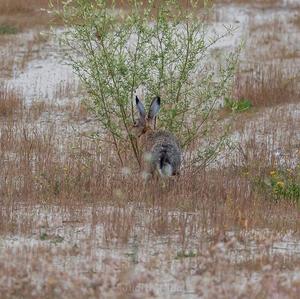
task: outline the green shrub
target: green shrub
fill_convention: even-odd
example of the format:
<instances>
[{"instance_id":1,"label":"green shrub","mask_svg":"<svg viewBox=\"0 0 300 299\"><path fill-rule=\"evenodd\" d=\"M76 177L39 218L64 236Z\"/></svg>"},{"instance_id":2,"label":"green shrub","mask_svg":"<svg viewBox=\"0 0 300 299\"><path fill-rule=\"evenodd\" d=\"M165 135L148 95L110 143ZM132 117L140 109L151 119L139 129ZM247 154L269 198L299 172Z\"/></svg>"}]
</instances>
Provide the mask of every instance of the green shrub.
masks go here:
<instances>
[{"instance_id":1,"label":"green shrub","mask_svg":"<svg viewBox=\"0 0 300 299\"><path fill-rule=\"evenodd\" d=\"M169 130L179 136L184 149L188 149L200 140L210 148L204 147L196 151L192 162L210 161L223 143L226 132L217 138L213 134L216 124L216 110L220 102L229 92L239 52L226 53L222 63L215 65L209 60L210 49L225 36L232 34L233 28L225 28L223 33L208 36L208 26L197 15L198 1L190 1L189 8L181 9L178 1L168 0L159 2L150 0L143 4L136 0L129 1L128 9L122 13L103 0L88 1L82 0L74 0L65 2L61 15L67 30L62 41L71 49L68 53L70 62L86 89L89 96L85 102L100 122L102 128L110 135L113 147L122 164L126 155L125 149L131 148L137 159L138 147L129 131L134 118L135 110L133 101L136 90L142 87L144 91L144 100L147 106L154 96L160 95L162 99L162 110L159 117L159 127Z\"/></svg>"}]
</instances>

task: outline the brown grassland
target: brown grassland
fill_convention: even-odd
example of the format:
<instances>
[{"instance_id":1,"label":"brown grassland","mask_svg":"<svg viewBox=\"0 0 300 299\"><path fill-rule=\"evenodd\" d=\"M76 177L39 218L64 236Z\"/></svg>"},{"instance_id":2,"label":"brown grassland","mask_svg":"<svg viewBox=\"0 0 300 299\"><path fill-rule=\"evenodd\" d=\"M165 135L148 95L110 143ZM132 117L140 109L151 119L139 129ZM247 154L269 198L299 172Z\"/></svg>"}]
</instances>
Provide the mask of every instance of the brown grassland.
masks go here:
<instances>
[{"instance_id":1,"label":"brown grassland","mask_svg":"<svg viewBox=\"0 0 300 299\"><path fill-rule=\"evenodd\" d=\"M221 120L232 120L231 135L239 137L234 147L226 151L214 167L200 168L194 165L183 167L181 176L167 180L152 180L145 185L135 164L128 158L125 162L125 168L121 168L112 153L108 136L93 137L87 124L97 131L97 123L82 104L70 101L65 104L51 103L43 99L27 104L21 91L13 89L3 81L0 87L0 298L168 298L261 298L298 298L300 291L300 258L299 254L300 230L300 172L299 67L286 67L285 60L299 66L299 54L291 55L276 63L249 63L246 73L242 68L236 74L232 94L233 99L249 99L254 107L242 113L235 113L223 108ZM51 17L39 8L47 8L48 0L0 0L0 24L8 24L22 31L48 25ZM14 65L23 70L40 50L31 51L48 40L36 38L24 47L27 48L20 63L6 54L0 57L1 74L11 78ZM58 87L57 97L72 96L72 86ZM18 37L0 36L0 49ZM279 0L255 1L255 3L266 7L278 4ZM222 1L241 5L251 1ZM290 21L299 27L298 18L294 18ZM250 24L250 31L261 30ZM283 52L273 49L277 56Z\"/></svg>"},{"instance_id":2,"label":"brown grassland","mask_svg":"<svg viewBox=\"0 0 300 299\"><path fill-rule=\"evenodd\" d=\"M6 25L13 26L18 31L23 31L33 27L37 28L48 28L52 25L59 25L56 18L51 14L48 13L49 7L49 0L0 0L0 26ZM61 1L56 1L52 1L53 5L57 7L60 5Z\"/></svg>"}]
</instances>

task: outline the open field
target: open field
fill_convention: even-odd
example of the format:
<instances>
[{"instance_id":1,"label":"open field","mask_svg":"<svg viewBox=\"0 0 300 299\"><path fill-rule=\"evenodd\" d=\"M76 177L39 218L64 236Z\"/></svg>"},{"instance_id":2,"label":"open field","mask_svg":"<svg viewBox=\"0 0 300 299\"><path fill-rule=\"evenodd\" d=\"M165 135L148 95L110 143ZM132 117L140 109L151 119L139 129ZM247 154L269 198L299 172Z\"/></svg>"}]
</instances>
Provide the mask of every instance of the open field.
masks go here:
<instances>
[{"instance_id":1,"label":"open field","mask_svg":"<svg viewBox=\"0 0 300 299\"><path fill-rule=\"evenodd\" d=\"M47 0L14 1L0 0L0 287L0 298L267 298L299 298L300 288L300 42L299 1L221 1L217 1L209 19L211 30L222 30L223 24L237 27L234 34L215 46L210 54L216 62L222 54L245 40L232 90L232 100L219 111L220 126L230 121L231 148L223 150L211 167L199 168L186 162L190 153L185 153L181 176L169 180L151 181L145 185L129 152L122 167L112 154L111 141L101 130L98 122L81 102L87 95L65 60L66 49L60 45L57 38L63 30L57 22L54 31L50 31L48 24L53 17L39 8L47 8ZM234 102L246 100L252 104L244 109Z\"/></svg>"}]
</instances>

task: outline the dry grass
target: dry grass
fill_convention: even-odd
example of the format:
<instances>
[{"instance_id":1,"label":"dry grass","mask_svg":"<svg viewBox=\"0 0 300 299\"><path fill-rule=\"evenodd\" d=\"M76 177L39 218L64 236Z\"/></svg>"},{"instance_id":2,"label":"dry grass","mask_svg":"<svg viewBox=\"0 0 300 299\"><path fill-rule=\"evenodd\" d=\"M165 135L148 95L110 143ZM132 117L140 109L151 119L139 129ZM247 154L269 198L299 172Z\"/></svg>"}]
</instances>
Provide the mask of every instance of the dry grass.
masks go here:
<instances>
[{"instance_id":1,"label":"dry grass","mask_svg":"<svg viewBox=\"0 0 300 299\"><path fill-rule=\"evenodd\" d=\"M237 171L230 167L216 170L199 171L193 168L184 170L180 178L162 183L152 182L144 188L135 166L128 159L127 166L131 171L131 175L123 176L123 170L118 167L110 153L110 147L91 141L82 136L65 137L60 132L61 128L59 124L50 123L45 128L41 128L39 124L31 121L39 119L46 109L53 111L53 107L41 103L37 103L19 113L23 104L16 96L7 89L3 89L1 98L6 99L0 114L7 119L1 124L1 138L2 172L5 178L1 185L2 200L10 202L16 200L24 202L41 203L57 202L72 206L74 202L106 202L113 205L126 205L127 202L142 203L147 206L158 206L165 211L174 210L185 212L205 211L212 221L210 214L219 215L208 227L212 228L215 224L217 230L239 224L240 213L253 212L252 218L248 223L248 227L257 228L261 223L268 224L268 214L262 217L261 213L265 208L257 209L257 205L268 206L268 213L273 214L282 209L282 205L272 206L272 202L261 200L259 195L255 194L251 189L251 182ZM152 231L171 233L177 231L178 227L169 227L162 213L160 222L151 222ZM264 105L258 100L273 96L273 90L261 88L257 94L257 105ZM261 169L270 166L267 162L273 149L269 148L260 148L266 154L261 162ZM86 111L77 109L77 117L73 108L73 116L74 120L86 118ZM258 158L248 154L247 165L252 165ZM282 228L295 229L297 223L282 225L279 218ZM284 207L294 213L291 203L283 203ZM259 145L255 143L247 149L253 148L253 153L261 152L255 148ZM71 109L67 105L62 111L67 114ZM263 104L272 105L266 99ZM227 203L233 205L228 210ZM119 221L117 216L114 221Z\"/></svg>"},{"instance_id":2,"label":"dry grass","mask_svg":"<svg viewBox=\"0 0 300 299\"><path fill-rule=\"evenodd\" d=\"M19 117L20 113L22 113L24 107L23 102L19 96L13 92L7 87L3 85L0 88L0 117L15 117L13 116Z\"/></svg>"},{"instance_id":3,"label":"dry grass","mask_svg":"<svg viewBox=\"0 0 300 299\"><path fill-rule=\"evenodd\" d=\"M179 178L162 181L151 181L145 185L129 153L125 162L126 169L120 167L111 150L109 138L94 124L91 131L85 126L90 115L81 104L67 102L59 105L39 101L25 106L22 96L4 85L0 86L0 278L0 298L164 298L177 295L181 298L269 298L280 297L297 298L300 291L300 261L296 254L299 242L300 211L298 202L286 199L276 200L270 190L259 185L273 169L289 165L292 160L299 161L296 151L299 144L299 89L297 72L280 64L267 67L251 67L249 72L237 75L232 97L249 99L255 107L249 112L235 116L232 133L239 136L236 147L225 160L214 168L198 169L195 165L184 168ZM76 87L75 94L73 81L59 85L56 91L57 98L73 97L82 90ZM284 163L280 162L276 152L279 146L284 154ZM33 46L28 45L30 52L24 62L32 59ZM37 37L36 43L44 43Z\"/></svg>"},{"instance_id":4,"label":"dry grass","mask_svg":"<svg viewBox=\"0 0 300 299\"><path fill-rule=\"evenodd\" d=\"M300 94L299 89L299 72L295 69L286 69L283 64L278 65L274 64L275 65L257 65L249 66L250 71L245 73L237 73L234 86L233 97L237 99L246 99L250 100L254 107L268 107L280 104L285 104L293 102L298 102Z\"/></svg>"},{"instance_id":5,"label":"dry grass","mask_svg":"<svg viewBox=\"0 0 300 299\"><path fill-rule=\"evenodd\" d=\"M121 203L132 202L142 202L147 205L158 205L167 210L177 209L187 212L202 210L208 202L212 202L222 210L229 194L234 194L242 205L256 201L249 199L258 196L251 192L246 194L244 190L250 190L251 182L231 168L216 171L211 170L194 173L197 169L185 169L181 177L158 185L154 182L143 189L141 179L137 174L136 165L132 165L129 158L126 165L131 171L131 175L124 177L122 169L116 166L109 146L101 144L80 135L70 137L62 135L60 124L51 123L42 129L38 121L45 111L55 111L56 107L40 102L35 103L25 109L21 99L8 89L2 86L1 95L1 106L0 113L5 119L1 126L1 141L2 169L6 179L1 185L2 198L13 200L17 198L25 201L62 202L89 200L93 202L98 200ZM236 89L237 94L250 99L256 106L273 106L278 103L283 103L280 99L284 98L285 102L294 100L296 90L280 89L279 73L269 70L268 74L276 74L256 87L252 80L247 79L245 84L240 84ZM67 105L58 110L75 121L87 118L87 111L74 105ZM229 221L227 225L232 225L231 220L237 217L237 210L234 216L223 215L222 221ZM252 220L256 227L261 219L260 215ZM261 152L271 153L272 149L262 147ZM256 161L256 157L246 161L250 165ZM241 209L239 203L235 203L236 210ZM248 147L255 151L256 144ZM226 225L222 222L219 227ZM269 160L266 154L265 161ZM216 202L217 197L220 201Z\"/></svg>"},{"instance_id":6,"label":"dry grass","mask_svg":"<svg viewBox=\"0 0 300 299\"><path fill-rule=\"evenodd\" d=\"M213 2L215 2L225 4L233 4L246 5L250 5L253 7L257 6L260 7L266 8L269 7L273 7L278 5L282 3L281 2L280 0L253 0L255 1L249 0L217 0Z\"/></svg>"},{"instance_id":7,"label":"dry grass","mask_svg":"<svg viewBox=\"0 0 300 299\"><path fill-rule=\"evenodd\" d=\"M249 21L249 32L252 34L257 34L261 35L261 39L263 44L268 44L275 41L279 41L282 34L285 33L285 29L283 21L274 18L274 19L258 24L255 21L254 16L252 16ZM267 34L262 34L265 33Z\"/></svg>"},{"instance_id":8,"label":"dry grass","mask_svg":"<svg viewBox=\"0 0 300 299\"><path fill-rule=\"evenodd\" d=\"M48 5L49 1L47 0L24 0L20 1L14 0L1 0L0 3L0 10L2 15L21 14L25 14L32 13L37 11L41 8L48 8Z\"/></svg>"},{"instance_id":9,"label":"dry grass","mask_svg":"<svg viewBox=\"0 0 300 299\"><path fill-rule=\"evenodd\" d=\"M49 7L49 0L21 0L23 1L14 0L10 1L6 0L0 0L0 24L6 24L14 27L21 31L34 27L49 27L49 25L57 23L57 20L50 14L48 14L47 10ZM60 1L53 1L54 4L60 5Z\"/></svg>"},{"instance_id":10,"label":"dry grass","mask_svg":"<svg viewBox=\"0 0 300 299\"><path fill-rule=\"evenodd\" d=\"M248 36L246 53L249 58L256 61L258 60L263 62L268 61L274 61L281 62L284 60L299 60L298 41L299 37L297 34L297 30L295 30L286 22L284 18L281 18L274 14L268 21L258 23L253 15L249 17L247 29L248 29ZM290 22L294 22L296 19L290 16L285 18L290 18Z\"/></svg>"},{"instance_id":11,"label":"dry grass","mask_svg":"<svg viewBox=\"0 0 300 299\"><path fill-rule=\"evenodd\" d=\"M253 178L262 179L275 164L274 147L278 141L289 151L295 146L287 140L295 139L299 123L293 121L288 114L276 110L270 114L270 120L280 117L281 122L269 122L270 126L263 127L260 122L253 121L250 127L253 138L249 139L247 131L243 132L245 141L233 162L216 169L198 169L194 166L183 170L181 176L173 180L153 181L144 186L136 166L130 162L130 155L126 163L127 170L123 171L115 160L106 139L106 143L85 137L81 134L64 134L64 124L56 119L43 123L44 112L58 112L68 118L71 110L74 123L86 117L86 111L72 106L54 106L41 102L25 107L12 91L3 87L1 92L6 104L0 129L0 156L1 170L0 193L0 235L7 248L1 250L0 275L5 278L0 281L0 290L3 298L19 297L32 298L48 297L81 298L86 296L90 298L150 298L157 295L161 281L168 281L166 287L176 287L183 296L190 294L207 297L217 296L234 297L240 294L244 296L271 297L274 293L296 298L299 291L299 279L292 280L288 272L278 276L287 267L292 274L300 268L299 260L290 258L284 254L272 254L284 236L290 235L298 241L299 213L296 202L284 201L274 202L268 193L258 191ZM285 123L290 134L274 136L274 144L262 144L256 135L263 130L262 135L267 136L270 129L280 132ZM257 93L269 97L274 95L266 81ZM269 286L276 285L281 281L289 282L293 288ZM109 250L115 251L119 258L110 258ZM187 278L193 282L186 291ZM284 89L280 95L290 98ZM9 236L15 236L17 241L10 240ZM243 281L245 288L239 288Z\"/></svg>"},{"instance_id":12,"label":"dry grass","mask_svg":"<svg viewBox=\"0 0 300 299\"><path fill-rule=\"evenodd\" d=\"M5 55L1 55L0 58L0 67L1 75L4 77L8 77L12 76L13 72L13 69L15 61L15 56L12 56L14 55L8 57Z\"/></svg>"},{"instance_id":13,"label":"dry grass","mask_svg":"<svg viewBox=\"0 0 300 299\"><path fill-rule=\"evenodd\" d=\"M24 37L20 36L17 37L7 36L0 38L0 42L2 55L0 55L0 66L1 78L9 78L14 76L16 71L19 72L23 71L33 59L37 59L41 53L42 49L49 40L51 36L47 33L42 33L34 31L24 39Z\"/></svg>"},{"instance_id":14,"label":"dry grass","mask_svg":"<svg viewBox=\"0 0 300 299\"><path fill-rule=\"evenodd\" d=\"M300 15L298 12L293 19L292 21L294 25L298 28L300 28Z\"/></svg>"}]
</instances>

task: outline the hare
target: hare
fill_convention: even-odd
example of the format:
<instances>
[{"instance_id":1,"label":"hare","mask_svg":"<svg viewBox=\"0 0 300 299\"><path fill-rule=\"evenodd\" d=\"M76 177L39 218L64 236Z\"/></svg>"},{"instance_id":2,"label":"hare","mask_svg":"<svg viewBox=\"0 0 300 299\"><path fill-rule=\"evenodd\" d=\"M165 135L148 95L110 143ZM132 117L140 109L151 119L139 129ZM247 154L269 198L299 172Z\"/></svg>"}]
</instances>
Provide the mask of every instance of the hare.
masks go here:
<instances>
[{"instance_id":1,"label":"hare","mask_svg":"<svg viewBox=\"0 0 300 299\"><path fill-rule=\"evenodd\" d=\"M146 177L153 176L156 171L162 176L170 176L179 175L181 160L181 151L179 143L175 137L169 132L161 130L156 130L155 125L157 116L160 109L160 97L154 98L149 109L148 115L146 115L144 106L136 95L136 107L139 114L139 119L133 123L132 133L137 139L141 154L141 164L143 171L143 173Z\"/></svg>"}]
</instances>

